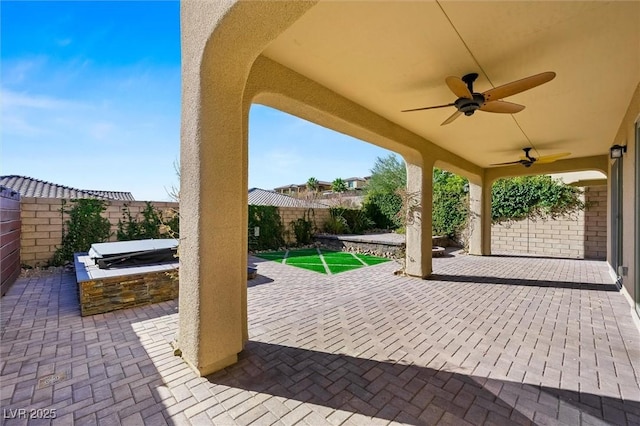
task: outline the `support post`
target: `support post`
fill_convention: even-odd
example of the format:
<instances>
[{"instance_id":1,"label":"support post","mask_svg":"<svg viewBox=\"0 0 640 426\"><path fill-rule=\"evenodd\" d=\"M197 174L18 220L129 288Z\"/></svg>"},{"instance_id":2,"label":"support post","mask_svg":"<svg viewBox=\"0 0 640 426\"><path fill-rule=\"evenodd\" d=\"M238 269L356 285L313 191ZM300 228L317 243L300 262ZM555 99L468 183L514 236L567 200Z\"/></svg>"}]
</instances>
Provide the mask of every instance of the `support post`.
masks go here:
<instances>
[{"instance_id":1,"label":"support post","mask_svg":"<svg viewBox=\"0 0 640 426\"><path fill-rule=\"evenodd\" d=\"M469 202L470 206L469 213L469 226L470 230L469 235L469 254L474 255L491 255L491 194L492 182L488 182L486 179L479 183L475 183L469 182Z\"/></svg>"},{"instance_id":2,"label":"support post","mask_svg":"<svg viewBox=\"0 0 640 426\"><path fill-rule=\"evenodd\" d=\"M428 277L432 272L432 216L433 162L426 162L421 165L407 163L407 191L409 199L415 203L416 209L409 208L407 214L405 271L407 275L423 278Z\"/></svg>"}]
</instances>

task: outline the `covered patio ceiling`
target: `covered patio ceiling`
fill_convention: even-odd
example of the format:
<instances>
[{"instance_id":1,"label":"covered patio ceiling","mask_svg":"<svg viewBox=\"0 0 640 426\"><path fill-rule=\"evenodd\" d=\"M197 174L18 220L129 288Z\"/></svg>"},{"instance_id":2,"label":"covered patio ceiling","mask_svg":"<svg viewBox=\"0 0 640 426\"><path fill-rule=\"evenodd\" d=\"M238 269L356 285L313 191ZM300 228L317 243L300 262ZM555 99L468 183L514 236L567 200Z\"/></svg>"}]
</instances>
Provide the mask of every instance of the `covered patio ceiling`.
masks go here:
<instances>
[{"instance_id":1,"label":"covered patio ceiling","mask_svg":"<svg viewBox=\"0 0 640 426\"><path fill-rule=\"evenodd\" d=\"M313 80L391 121L481 167L519 159L523 147L534 146L533 157L571 151L571 158L606 155L640 79L640 2L429 2L329 2L319 2L269 45L263 55ZM445 78L474 72L480 74L473 88L478 93L546 70L558 74L551 82L505 99L527 107L515 115L476 112L473 116L461 116L451 124L440 126L454 111L455 107L404 113L400 110L449 103L457 98L445 85Z\"/></svg>"}]
</instances>

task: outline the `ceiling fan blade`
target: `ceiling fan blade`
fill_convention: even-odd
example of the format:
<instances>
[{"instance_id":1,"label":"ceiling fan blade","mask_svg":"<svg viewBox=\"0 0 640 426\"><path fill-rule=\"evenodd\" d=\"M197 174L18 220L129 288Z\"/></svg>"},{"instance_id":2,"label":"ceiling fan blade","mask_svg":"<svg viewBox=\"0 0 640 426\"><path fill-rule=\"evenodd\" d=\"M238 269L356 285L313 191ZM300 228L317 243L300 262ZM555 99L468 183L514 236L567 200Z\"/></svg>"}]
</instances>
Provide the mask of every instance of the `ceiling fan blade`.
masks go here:
<instances>
[{"instance_id":1,"label":"ceiling fan blade","mask_svg":"<svg viewBox=\"0 0 640 426\"><path fill-rule=\"evenodd\" d=\"M452 122L462 114L462 112L458 110L455 112L447 119L441 124L441 126L444 125L448 124Z\"/></svg>"},{"instance_id":2,"label":"ceiling fan blade","mask_svg":"<svg viewBox=\"0 0 640 426\"><path fill-rule=\"evenodd\" d=\"M530 89L550 81L556 76L555 72L545 72L509 83L487 91L483 93L486 101L495 101Z\"/></svg>"},{"instance_id":3,"label":"ceiling fan blade","mask_svg":"<svg viewBox=\"0 0 640 426\"><path fill-rule=\"evenodd\" d=\"M446 77L446 83L450 89L454 94L460 98L465 98L472 99L472 94L469 90L466 83L458 77L452 76Z\"/></svg>"},{"instance_id":4,"label":"ceiling fan blade","mask_svg":"<svg viewBox=\"0 0 640 426\"><path fill-rule=\"evenodd\" d=\"M504 101L492 101L486 103L479 108L482 111L490 112L495 113L502 113L513 114L522 111L526 106Z\"/></svg>"},{"instance_id":5,"label":"ceiling fan blade","mask_svg":"<svg viewBox=\"0 0 640 426\"><path fill-rule=\"evenodd\" d=\"M539 157L536 161L536 163L542 163L540 164L551 163L556 161L559 159L570 155L572 153L566 152L562 153L561 153L543 156Z\"/></svg>"},{"instance_id":6,"label":"ceiling fan blade","mask_svg":"<svg viewBox=\"0 0 640 426\"><path fill-rule=\"evenodd\" d=\"M490 164L490 166L500 166L505 165L520 164L524 162L521 160L517 161L507 162L502 163L498 163Z\"/></svg>"},{"instance_id":7,"label":"ceiling fan blade","mask_svg":"<svg viewBox=\"0 0 640 426\"><path fill-rule=\"evenodd\" d=\"M456 105L453 103L448 104L435 106L426 107L411 109L405 110L400 111L402 112L408 112L425 110L441 108L453 106Z\"/></svg>"}]
</instances>

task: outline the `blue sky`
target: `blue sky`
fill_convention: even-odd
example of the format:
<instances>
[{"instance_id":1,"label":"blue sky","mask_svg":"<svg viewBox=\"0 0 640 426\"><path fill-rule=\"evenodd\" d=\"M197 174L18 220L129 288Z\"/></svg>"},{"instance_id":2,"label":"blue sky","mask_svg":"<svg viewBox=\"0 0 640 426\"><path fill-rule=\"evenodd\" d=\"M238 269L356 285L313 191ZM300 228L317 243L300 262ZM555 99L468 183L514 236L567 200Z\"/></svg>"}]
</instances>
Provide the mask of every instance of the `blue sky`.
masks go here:
<instances>
[{"instance_id":1,"label":"blue sky","mask_svg":"<svg viewBox=\"0 0 640 426\"><path fill-rule=\"evenodd\" d=\"M179 3L171 1L57 2L2 1L0 13L1 21L1 78L0 175L22 175L78 188L129 191L139 200L167 200L167 188L179 183L173 165L179 158L180 114L180 56ZM267 189L291 183L302 183L312 176L322 180L368 175L376 157L389 155L388 151L263 106L255 105L250 111L249 138L250 147L249 186Z\"/></svg>"}]
</instances>

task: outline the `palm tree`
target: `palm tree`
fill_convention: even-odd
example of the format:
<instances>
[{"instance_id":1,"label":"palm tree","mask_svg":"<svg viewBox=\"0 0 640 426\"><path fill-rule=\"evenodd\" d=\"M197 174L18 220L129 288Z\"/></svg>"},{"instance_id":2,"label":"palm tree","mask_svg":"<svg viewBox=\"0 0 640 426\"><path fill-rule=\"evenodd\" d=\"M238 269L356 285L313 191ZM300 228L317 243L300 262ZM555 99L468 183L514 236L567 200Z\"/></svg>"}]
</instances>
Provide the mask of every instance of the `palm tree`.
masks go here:
<instances>
[{"instance_id":1,"label":"palm tree","mask_svg":"<svg viewBox=\"0 0 640 426\"><path fill-rule=\"evenodd\" d=\"M342 196L344 192L346 192L348 188L346 183L344 180L340 178L336 178L332 183L332 190L333 192L338 194L338 206L343 207L343 201Z\"/></svg>"},{"instance_id":2,"label":"palm tree","mask_svg":"<svg viewBox=\"0 0 640 426\"><path fill-rule=\"evenodd\" d=\"M319 184L318 180L314 177L310 177L307 181L306 183L306 187L307 195L312 199L316 197L319 188Z\"/></svg>"},{"instance_id":3,"label":"palm tree","mask_svg":"<svg viewBox=\"0 0 640 426\"><path fill-rule=\"evenodd\" d=\"M343 179L339 178L336 178L332 183L332 191L339 194L346 192L348 188L346 183Z\"/></svg>"}]
</instances>

